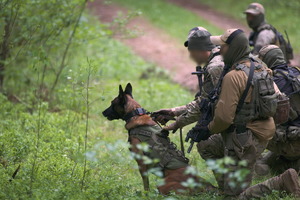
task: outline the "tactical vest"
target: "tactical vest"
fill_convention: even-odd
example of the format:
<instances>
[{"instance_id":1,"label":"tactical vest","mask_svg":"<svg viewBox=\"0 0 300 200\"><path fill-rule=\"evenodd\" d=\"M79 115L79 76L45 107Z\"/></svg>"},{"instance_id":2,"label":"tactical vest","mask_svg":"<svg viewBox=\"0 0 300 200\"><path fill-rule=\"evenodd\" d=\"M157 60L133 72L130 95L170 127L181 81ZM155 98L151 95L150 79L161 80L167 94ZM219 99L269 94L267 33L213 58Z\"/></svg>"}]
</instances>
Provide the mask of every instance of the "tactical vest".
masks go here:
<instances>
[{"instance_id":1,"label":"tactical vest","mask_svg":"<svg viewBox=\"0 0 300 200\"><path fill-rule=\"evenodd\" d=\"M275 28L271 25L269 24L265 24L261 26L260 26L256 32L251 32L249 38L249 45L251 46L255 46L257 38L260 32L264 30L271 30L273 31L275 35L275 39L271 44L278 46L282 51L285 57L286 61L288 61L294 58L293 51L293 49L288 38L288 42L287 42L282 34Z\"/></svg>"},{"instance_id":2,"label":"tactical vest","mask_svg":"<svg viewBox=\"0 0 300 200\"><path fill-rule=\"evenodd\" d=\"M150 151L143 153L151 159L157 159L160 161L152 167L159 167L163 169L176 169L188 166L189 159L185 157L181 151L177 149L176 145L170 141L167 131L164 131L157 125L153 126L141 126L133 129L129 131L129 136L135 137L139 139L140 141L149 145Z\"/></svg>"},{"instance_id":3,"label":"tactical vest","mask_svg":"<svg viewBox=\"0 0 300 200\"><path fill-rule=\"evenodd\" d=\"M279 47L280 45L279 41L277 37L277 31L272 25L268 24L265 24L261 26L256 30L258 31L252 32L250 33L249 40L249 45L251 46L255 46L257 38L260 32L264 30L272 30L276 36L274 41L271 44L275 45Z\"/></svg>"},{"instance_id":4,"label":"tactical vest","mask_svg":"<svg viewBox=\"0 0 300 200\"><path fill-rule=\"evenodd\" d=\"M262 65L255 65L252 61L250 65L253 65L254 70L251 74L251 67L245 66L247 65L239 64L236 68L236 70L241 70L245 72L248 77L247 84L246 88L238 104L236 114L234 121L234 125L245 125L249 122L255 120L265 119L271 117L273 117L276 112L277 104L277 95L274 88L274 83L271 77L266 70L262 69ZM249 103L245 101L247 95L250 88L251 85L252 87L251 101Z\"/></svg>"}]
</instances>

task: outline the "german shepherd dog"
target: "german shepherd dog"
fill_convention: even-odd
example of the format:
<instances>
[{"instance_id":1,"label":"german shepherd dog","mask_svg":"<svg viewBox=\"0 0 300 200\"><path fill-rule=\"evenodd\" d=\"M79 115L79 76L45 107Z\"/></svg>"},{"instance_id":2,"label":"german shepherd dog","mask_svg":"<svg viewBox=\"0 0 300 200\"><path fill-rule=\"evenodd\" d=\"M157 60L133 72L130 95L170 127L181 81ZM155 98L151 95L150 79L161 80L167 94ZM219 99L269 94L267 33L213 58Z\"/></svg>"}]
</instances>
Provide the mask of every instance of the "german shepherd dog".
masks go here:
<instances>
[{"instance_id":1,"label":"german shepherd dog","mask_svg":"<svg viewBox=\"0 0 300 200\"><path fill-rule=\"evenodd\" d=\"M125 127L130 134L130 131L138 127L146 127L157 126L157 124L148 114L144 112L140 112L137 114L131 114L138 110L143 110L139 104L133 99L132 92L132 87L130 83L128 83L124 92L121 85L119 87L119 95L112 101L110 106L102 113L108 120L122 119L126 121ZM193 194L204 191L204 187L198 188L193 190L183 186L181 183L185 181L189 178L192 178L198 182L205 186L205 192L208 189L214 189L214 186L200 178L190 175L185 173L188 163L182 167L173 169L163 168L162 169L164 181L164 185L158 187L159 192L164 195L168 194L172 191L178 194L181 193L189 194ZM135 158L138 165L141 176L143 182L144 190L149 191L149 180L146 174L148 170L151 166L146 164L142 160ZM148 154L137 148L137 145L141 143L140 139L139 139L133 135L129 134L129 141L131 145L130 151L134 152L135 154L142 155ZM150 159L154 159L149 156L149 154L147 155Z\"/></svg>"}]
</instances>

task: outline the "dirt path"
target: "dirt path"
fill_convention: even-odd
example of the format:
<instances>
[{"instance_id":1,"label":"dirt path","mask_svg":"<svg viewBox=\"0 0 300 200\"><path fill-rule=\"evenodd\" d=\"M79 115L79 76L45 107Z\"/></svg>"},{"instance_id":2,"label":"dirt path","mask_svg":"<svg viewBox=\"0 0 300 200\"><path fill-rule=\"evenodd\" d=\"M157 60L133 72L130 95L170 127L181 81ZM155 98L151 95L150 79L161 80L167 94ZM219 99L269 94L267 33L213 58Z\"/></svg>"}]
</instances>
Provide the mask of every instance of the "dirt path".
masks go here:
<instances>
[{"instance_id":1,"label":"dirt path","mask_svg":"<svg viewBox=\"0 0 300 200\"><path fill-rule=\"evenodd\" d=\"M115 37L131 48L133 52L145 59L146 61L154 63L162 68L167 69L170 73L173 81L191 90L195 91L197 88L197 80L195 76L191 76L191 72L195 70L195 64L189 59L187 50L183 45L163 31L153 25L148 21L142 17L137 17L130 21L127 28L132 29L138 28L143 34L135 38L123 39ZM250 29L236 20L235 20L230 17L220 13L202 4L195 0L168 0L168 1L191 11L210 22L214 25L223 29L233 28L234 27L243 29L246 33L250 33ZM104 3L105 0L96 0L88 5L88 6L94 15L98 16L102 22L112 22L115 17L120 13L127 13L126 9L113 3L109 4ZM300 64L300 56L296 55L292 63L293 64Z\"/></svg>"},{"instance_id":2,"label":"dirt path","mask_svg":"<svg viewBox=\"0 0 300 200\"><path fill-rule=\"evenodd\" d=\"M210 7L202 4L199 1L195 0L168 0L168 1L188 10L196 14L204 19L208 21L212 24L224 30L228 29L229 28L240 28L245 31L246 34L249 35L250 31L249 27L246 26L238 21L238 20L234 19L230 16L228 16L224 14L214 10ZM300 62L300 55L298 54L294 55L295 58L291 61L291 65L295 65L299 66Z\"/></svg>"},{"instance_id":3,"label":"dirt path","mask_svg":"<svg viewBox=\"0 0 300 200\"><path fill-rule=\"evenodd\" d=\"M199 3L199 1L195 0L168 0L168 1L177 5L181 7L191 11L207 21L208 21L215 26L220 28L224 30L231 28L239 28L245 31L246 35L250 33L250 29L246 26L238 21L229 16L227 16L219 12L214 10L210 7Z\"/></svg>"},{"instance_id":4,"label":"dirt path","mask_svg":"<svg viewBox=\"0 0 300 200\"><path fill-rule=\"evenodd\" d=\"M187 51L185 47L176 40L170 37L168 34L152 25L152 24L145 19L141 17L137 17L130 21L127 28L133 28L138 27L143 33L140 37L126 39L116 38L120 40L132 49L135 53L143 58L147 61L154 63L159 66L166 69L171 72L171 77L175 82L180 84L189 89L195 91L197 87L197 81L196 77L191 75L191 72L195 70L195 64L189 59ZM102 0L97 0L91 3L87 6L92 10L92 13L99 17L102 22L111 22L117 14L121 12L126 14L127 10L123 8L118 5L114 4L104 4Z\"/></svg>"}]
</instances>

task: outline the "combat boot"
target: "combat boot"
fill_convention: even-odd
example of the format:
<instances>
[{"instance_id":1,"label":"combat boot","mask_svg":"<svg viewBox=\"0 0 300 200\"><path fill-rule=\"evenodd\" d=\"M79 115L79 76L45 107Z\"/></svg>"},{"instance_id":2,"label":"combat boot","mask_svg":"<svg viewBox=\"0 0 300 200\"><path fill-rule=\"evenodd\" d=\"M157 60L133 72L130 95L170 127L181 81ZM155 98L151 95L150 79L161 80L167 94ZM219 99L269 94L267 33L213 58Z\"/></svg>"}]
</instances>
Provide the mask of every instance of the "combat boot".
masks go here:
<instances>
[{"instance_id":1,"label":"combat boot","mask_svg":"<svg viewBox=\"0 0 300 200\"><path fill-rule=\"evenodd\" d=\"M280 189L285 191L290 194L292 194L297 197L300 197L300 186L299 182L298 173L294 170L296 169L287 169L283 174L279 175Z\"/></svg>"},{"instance_id":2,"label":"combat boot","mask_svg":"<svg viewBox=\"0 0 300 200\"><path fill-rule=\"evenodd\" d=\"M293 169L289 169L285 171L285 172L278 176L269 179L261 183L260 183L248 188L243 192L239 195L239 199L243 199L260 198L264 197L269 194L271 194L273 190L276 190L280 192L284 191L289 194L291 194L297 197L300 197L300 186L297 172Z\"/></svg>"}]
</instances>

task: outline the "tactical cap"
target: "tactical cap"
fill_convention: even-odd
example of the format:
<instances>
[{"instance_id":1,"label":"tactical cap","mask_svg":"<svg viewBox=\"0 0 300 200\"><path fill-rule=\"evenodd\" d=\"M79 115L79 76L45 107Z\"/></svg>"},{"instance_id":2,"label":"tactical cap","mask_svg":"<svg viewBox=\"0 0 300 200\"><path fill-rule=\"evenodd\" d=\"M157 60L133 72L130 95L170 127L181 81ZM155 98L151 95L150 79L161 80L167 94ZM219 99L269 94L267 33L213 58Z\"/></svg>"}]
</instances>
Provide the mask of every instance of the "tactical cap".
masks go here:
<instances>
[{"instance_id":1,"label":"tactical cap","mask_svg":"<svg viewBox=\"0 0 300 200\"><path fill-rule=\"evenodd\" d=\"M257 3L251 3L248 7L244 12L244 14L248 14L247 13L255 15L264 14L265 14L265 10L263 6L261 4Z\"/></svg>"},{"instance_id":2,"label":"tactical cap","mask_svg":"<svg viewBox=\"0 0 300 200\"><path fill-rule=\"evenodd\" d=\"M184 44L185 47L188 47L189 50L196 50L211 51L211 50L216 47L211 43L210 38L211 35L205 28L201 27L196 27L192 29L189 32L187 40Z\"/></svg>"},{"instance_id":3,"label":"tactical cap","mask_svg":"<svg viewBox=\"0 0 300 200\"><path fill-rule=\"evenodd\" d=\"M260 51L259 52L259 58L263 59L268 52L274 49L278 49L281 50L278 46L274 45L267 45L263 47L262 47Z\"/></svg>"},{"instance_id":4,"label":"tactical cap","mask_svg":"<svg viewBox=\"0 0 300 200\"><path fill-rule=\"evenodd\" d=\"M217 36L211 36L210 39L213 44L217 45L230 44L233 38L240 33L244 32L240 29L227 29L223 35Z\"/></svg>"}]
</instances>

